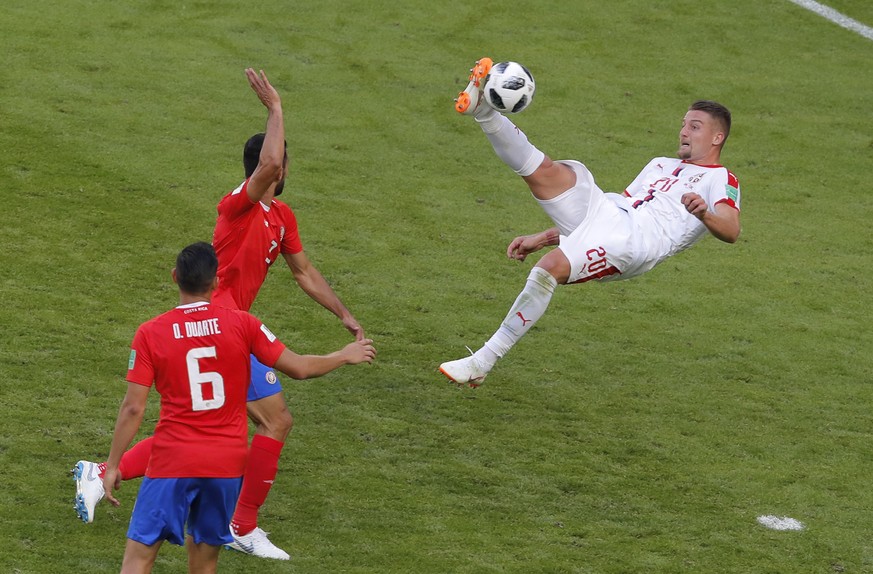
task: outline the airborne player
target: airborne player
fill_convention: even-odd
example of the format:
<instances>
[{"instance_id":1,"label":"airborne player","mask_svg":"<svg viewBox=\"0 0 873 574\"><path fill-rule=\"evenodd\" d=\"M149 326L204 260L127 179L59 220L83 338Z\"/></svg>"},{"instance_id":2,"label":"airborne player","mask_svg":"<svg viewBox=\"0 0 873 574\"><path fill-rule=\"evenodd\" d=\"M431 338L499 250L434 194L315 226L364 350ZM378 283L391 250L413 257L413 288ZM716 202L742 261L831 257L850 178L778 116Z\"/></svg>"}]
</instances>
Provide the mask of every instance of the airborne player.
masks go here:
<instances>
[{"instance_id":1,"label":"airborne player","mask_svg":"<svg viewBox=\"0 0 873 574\"><path fill-rule=\"evenodd\" d=\"M500 159L524 179L537 202L556 225L542 232L514 238L507 248L507 257L520 261L546 246L558 246L542 257L530 272L526 284L495 334L472 356L440 364L440 371L456 384L478 386L500 358L504 356L545 312L556 286L576 283L628 279L646 272L665 259L695 244L708 233L727 243L736 243L740 233L740 188L736 177L720 163L721 151L731 129L731 114L726 107L707 99L693 102L682 120L677 158L661 157L652 159L622 194L604 193L596 184L590 171L580 161L554 161L530 143L524 133L484 101L481 86L492 65L491 58L482 58L471 71L469 84L456 100L456 111L474 117Z\"/></svg>"}]
</instances>

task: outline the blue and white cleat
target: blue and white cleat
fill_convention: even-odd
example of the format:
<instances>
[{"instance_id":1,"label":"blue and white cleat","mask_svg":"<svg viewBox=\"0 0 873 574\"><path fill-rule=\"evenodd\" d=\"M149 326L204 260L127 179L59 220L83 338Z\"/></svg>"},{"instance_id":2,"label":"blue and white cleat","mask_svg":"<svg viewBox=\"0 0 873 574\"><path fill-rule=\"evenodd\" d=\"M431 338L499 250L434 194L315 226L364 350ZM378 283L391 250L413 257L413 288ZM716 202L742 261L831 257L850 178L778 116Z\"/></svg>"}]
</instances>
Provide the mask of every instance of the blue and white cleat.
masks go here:
<instances>
[{"instance_id":1,"label":"blue and white cleat","mask_svg":"<svg viewBox=\"0 0 873 574\"><path fill-rule=\"evenodd\" d=\"M93 523L95 507L105 494L102 480L99 475L99 468L97 463L80 460L73 469L72 473L76 484L76 494L74 507L79 518L85 523Z\"/></svg>"}]
</instances>

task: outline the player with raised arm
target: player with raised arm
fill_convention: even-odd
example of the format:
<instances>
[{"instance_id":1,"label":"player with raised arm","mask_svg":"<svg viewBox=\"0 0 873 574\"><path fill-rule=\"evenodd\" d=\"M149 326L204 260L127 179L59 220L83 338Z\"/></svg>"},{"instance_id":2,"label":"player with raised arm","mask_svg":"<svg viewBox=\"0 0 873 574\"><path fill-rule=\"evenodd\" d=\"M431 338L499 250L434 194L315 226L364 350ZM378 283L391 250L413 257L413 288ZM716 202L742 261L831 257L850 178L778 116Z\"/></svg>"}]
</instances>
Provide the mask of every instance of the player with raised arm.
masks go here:
<instances>
[{"instance_id":1,"label":"player with raised arm","mask_svg":"<svg viewBox=\"0 0 873 574\"><path fill-rule=\"evenodd\" d=\"M482 86L493 64L490 58L481 58L472 69L468 85L456 100L455 111L474 117L500 159L524 179L535 199L556 226L535 234L514 238L507 248L507 257L520 261L546 246L558 246L540 259L529 274L526 284L494 335L471 356L442 363L439 370L456 384L477 387L497 362L525 335L545 312L557 285L627 279L643 274L668 257L692 246L708 233L727 243L735 243L740 235L740 189L736 176L720 164L720 155L731 128L730 110L711 100L694 101L682 119L677 158L661 157L652 159L621 194L602 192L588 169L578 161L554 161L529 142L527 136L507 118L490 107L482 98Z\"/></svg>"},{"instance_id":2,"label":"player with raised arm","mask_svg":"<svg viewBox=\"0 0 873 574\"><path fill-rule=\"evenodd\" d=\"M248 311L265 279L270 266L281 256L289 267L296 282L307 295L338 317L346 329L358 340L364 339L364 330L309 259L303 249L294 213L288 205L277 198L283 191L288 168L281 98L263 72L246 69L249 84L268 112L265 132L251 137L244 146L243 159L246 180L219 201L213 242L219 261L219 286L213 297L215 303L226 307ZM230 547L261 557L288 560L289 554L272 544L258 524L258 512L266 499L277 473L280 454L294 421L281 392L281 385L273 372L252 358L252 383L249 393L248 413L257 426L251 445L243 486L233 519L233 532L237 539ZM77 489L76 510L85 523L93 521L95 506L104 495L99 479L103 467L100 463L79 461L74 470ZM128 451L120 464L124 480L143 476L150 455L151 439L144 439Z\"/></svg>"},{"instance_id":3,"label":"player with raised arm","mask_svg":"<svg viewBox=\"0 0 873 574\"><path fill-rule=\"evenodd\" d=\"M246 410L250 355L296 379L318 377L344 365L372 362L376 354L370 340L358 340L329 355L299 355L284 346L261 322L247 312L228 309L209 302L216 285L218 262L212 245L200 242L188 246L179 253L172 275L179 288L179 306L139 326L132 343L127 376L127 391L119 411L103 481L107 499L116 506L120 504L111 491L121 485L120 463L124 452L140 428L151 386L160 394L161 406L149 462L131 518L121 573L150 573L163 540L188 547L189 572L215 572L221 546L233 541L228 525L239 492L246 463L248 438Z\"/></svg>"}]
</instances>

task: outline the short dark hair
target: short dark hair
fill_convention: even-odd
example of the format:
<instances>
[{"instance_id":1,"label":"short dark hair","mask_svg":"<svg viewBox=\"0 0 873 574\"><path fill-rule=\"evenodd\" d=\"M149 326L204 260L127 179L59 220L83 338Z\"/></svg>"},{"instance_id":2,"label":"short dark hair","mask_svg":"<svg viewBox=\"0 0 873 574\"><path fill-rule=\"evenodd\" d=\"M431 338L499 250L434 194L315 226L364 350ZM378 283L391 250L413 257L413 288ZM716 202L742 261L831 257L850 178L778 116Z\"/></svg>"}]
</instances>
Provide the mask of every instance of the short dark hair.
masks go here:
<instances>
[{"instance_id":1,"label":"short dark hair","mask_svg":"<svg viewBox=\"0 0 873 574\"><path fill-rule=\"evenodd\" d=\"M218 260L212 245L205 242L199 242L186 246L176 258L176 280L180 290L188 294L197 295L205 294L210 290L218 268Z\"/></svg>"},{"instance_id":2,"label":"short dark hair","mask_svg":"<svg viewBox=\"0 0 873 574\"><path fill-rule=\"evenodd\" d=\"M690 106L689 110L697 110L707 113L719 122L722 126L726 140L729 135L731 127L731 112L723 105L717 102L710 100L697 100Z\"/></svg>"},{"instance_id":3,"label":"short dark hair","mask_svg":"<svg viewBox=\"0 0 873 574\"><path fill-rule=\"evenodd\" d=\"M248 179L253 174L259 163L260 155L265 137L266 133L258 133L249 138L244 147L243 160L245 172L245 177ZM287 159L287 142L285 142L285 156Z\"/></svg>"}]
</instances>

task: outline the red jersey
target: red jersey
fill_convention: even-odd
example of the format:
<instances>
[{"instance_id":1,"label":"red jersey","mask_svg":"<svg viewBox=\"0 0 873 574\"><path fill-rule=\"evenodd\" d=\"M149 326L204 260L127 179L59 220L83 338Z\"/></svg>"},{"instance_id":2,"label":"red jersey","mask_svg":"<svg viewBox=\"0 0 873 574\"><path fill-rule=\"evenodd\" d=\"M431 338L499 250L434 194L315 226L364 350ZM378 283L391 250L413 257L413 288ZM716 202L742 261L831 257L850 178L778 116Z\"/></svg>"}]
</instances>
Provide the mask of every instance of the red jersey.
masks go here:
<instances>
[{"instance_id":1,"label":"red jersey","mask_svg":"<svg viewBox=\"0 0 873 574\"><path fill-rule=\"evenodd\" d=\"M303 250L294 213L287 204L275 199L267 206L260 202L252 203L246 191L248 179L236 189L223 197L217 206L218 216L214 231L213 244L219 263L218 274L219 284L212 297L213 303L229 308L248 311L253 303L270 267L280 255L285 253L294 254Z\"/></svg>"},{"instance_id":2,"label":"red jersey","mask_svg":"<svg viewBox=\"0 0 873 574\"><path fill-rule=\"evenodd\" d=\"M146 475L152 478L228 478L243 476L248 447L248 431L246 409L247 392L250 381L250 354L269 367L273 365L286 347L257 319L248 313L205 303L196 303L177 307L141 325L132 341L127 381L149 387L153 385L161 396L160 416L155 430L153 448Z\"/></svg>"}]
</instances>

